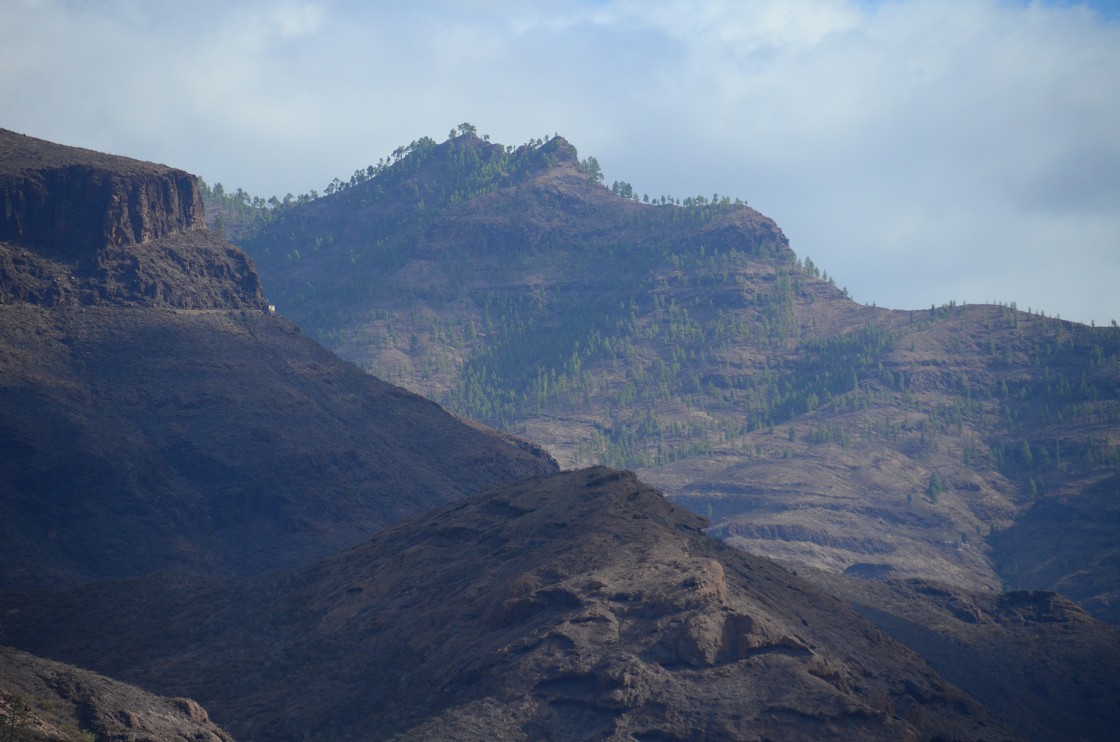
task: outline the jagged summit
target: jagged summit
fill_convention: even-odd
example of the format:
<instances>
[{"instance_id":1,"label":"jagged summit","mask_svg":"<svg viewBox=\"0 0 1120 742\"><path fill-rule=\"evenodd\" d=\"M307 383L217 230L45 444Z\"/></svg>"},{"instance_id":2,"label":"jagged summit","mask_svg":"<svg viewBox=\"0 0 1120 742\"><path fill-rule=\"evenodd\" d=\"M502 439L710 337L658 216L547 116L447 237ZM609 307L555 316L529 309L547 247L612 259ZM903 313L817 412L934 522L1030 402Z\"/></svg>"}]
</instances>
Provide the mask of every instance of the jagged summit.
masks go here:
<instances>
[{"instance_id":1,"label":"jagged summit","mask_svg":"<svg viewBox=\"0 0 1120 742\"><path fill-rule=\"evenodd\" d=\"M256 269L243 253L206 231L199 183L193 175L166 166L59 145L0 129L0 203L4 204L0 224L0 303L25 302L47 306L100 304L197 309L262 309L266 306Z\"/></svg>"}]
</instances>

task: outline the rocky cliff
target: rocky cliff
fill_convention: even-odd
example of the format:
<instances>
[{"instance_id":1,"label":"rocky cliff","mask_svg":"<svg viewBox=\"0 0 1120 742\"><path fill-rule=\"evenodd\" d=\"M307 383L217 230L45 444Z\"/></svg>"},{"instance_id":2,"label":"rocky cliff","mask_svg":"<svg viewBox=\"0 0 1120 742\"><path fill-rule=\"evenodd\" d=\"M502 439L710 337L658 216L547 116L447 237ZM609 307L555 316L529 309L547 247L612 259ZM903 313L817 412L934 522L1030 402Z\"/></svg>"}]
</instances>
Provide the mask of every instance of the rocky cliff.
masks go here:
<instances>
[{"instance_id":1,"label":"rocky cliff","mask_svg":"<svg viewBox=\"0 0 1120 742\"><path fill-rule=\"evenodd\" d=\"M165 236L204 229L202 201L196 178L185 172L160 165L54 144L0 128L0 201L3 205L3 218L0 222L0 241L27 244L59 256L79 256L113 246L147 243Z\"/></svg>"},{"instance_id":2,"label":"rocky cliff","mask_svg":"<svg viewBox=\"0 0 1120 742\"><path fill-rule=\"evenodd\" d=\"M23 301L47 306L112 304L193 308L264 308L264 298L254 266L243 254L206 231L199 185L195 176L164 166L54 144L0 129L0 303Z\"/></svg>"}]
</instances>

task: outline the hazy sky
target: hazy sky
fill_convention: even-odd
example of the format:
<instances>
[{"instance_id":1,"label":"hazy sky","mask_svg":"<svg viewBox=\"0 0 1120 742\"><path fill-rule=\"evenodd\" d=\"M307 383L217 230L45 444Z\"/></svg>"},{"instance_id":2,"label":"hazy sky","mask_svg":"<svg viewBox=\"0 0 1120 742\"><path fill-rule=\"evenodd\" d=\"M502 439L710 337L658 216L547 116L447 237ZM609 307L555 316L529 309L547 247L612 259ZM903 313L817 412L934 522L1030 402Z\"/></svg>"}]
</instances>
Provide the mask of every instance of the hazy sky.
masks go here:
<instances>
[{"instance_id":1,"label":"hazy sky","mask_svg":"<svg viewBox=\"0 0 1120 742\"><path fill-rule=\"evenodd\" d=\"M51 140L166 163L260 196L318 190L423 135L442 141L453 126L466 121L505 145L558 133L601 163L608 183L623 179L650 197L724 194L744 199L780 224L800 257L808 255L861 302L915 309L950 301L1010 301L1070 319L1101 324L1120 317L1120 15L1114 2L1028 2L990 0L657 2L653 0L514 0L365 2L335 0L279 2L0 0L0 126Z\"/></svg>"}]
</instances>

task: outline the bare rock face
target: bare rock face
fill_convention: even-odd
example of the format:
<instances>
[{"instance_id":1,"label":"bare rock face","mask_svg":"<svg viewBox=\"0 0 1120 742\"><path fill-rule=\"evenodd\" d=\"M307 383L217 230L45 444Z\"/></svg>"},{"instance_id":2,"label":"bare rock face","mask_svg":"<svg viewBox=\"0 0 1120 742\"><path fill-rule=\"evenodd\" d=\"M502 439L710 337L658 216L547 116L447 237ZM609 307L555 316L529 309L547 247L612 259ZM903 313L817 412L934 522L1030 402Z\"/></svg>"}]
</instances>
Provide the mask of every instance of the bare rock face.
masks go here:
<instances>
[{"instance_id":1,"label":"bare rock face","mask_svg":"<svg viewBox=\"0 0 1120 742\"><path fill-rule=\"evenodd\" d=\"M67 661L79 661L163 693L198 697L224 726L245 739L293 740L320 733L336 740L392 739L524 740L861 739L1004 739L1009 735L978 703L933 672L917 656L856 615L850 607L768 560L751 557L704 535L705 520L669 502L628 473L599 468L524 481L474 496L384 532L353 550L297 572L232 583L148 579L0 600L6 640ZM44 617L69 617L45 631Z\"/></svg>"},{"instance_id":2,"label":"bare rock face","mask_svg":"<svg viewBox=\"0 0 1120 742\"><path fill-rule=\"evenodd\" d=\"M162 166L50 143L5 130L0 130L0 201L3 205L3 219L0 223L0 241L27 244L59 256L80 256L113 246L147 243L165 236L204 229L202 201L196 178L186 172Z\"/></svg>"},{"instance_id":3,"label":"bare rock face","mask_svg":"<svg viewBox=\"0 0 1120 742\"><path fill-rule=\"evenodd\" d=\"M5 720L4 732L18 735L4 739L83 739L83 733L108 742L232 742L232 737L210 720L206 710L190 698L167 698L154 695L140 689L76 667L44 659L5 647L0 647L0 712Z\"/></svg>"},{"instance_id":4,"label":"bare rock face","mask_svg":"<svg viewBox=\"0 0 1120 742\"><path fill-rule=\"evenodd\" d=\"M0 131L0 303L27 302L46 306L69 305L97 305L156 306L193 309L265 309L265 302L254 265L243 253L206 231L199 187L195 176L164 166L53 144L5 130Z\"/></svg>"}]
</instances>

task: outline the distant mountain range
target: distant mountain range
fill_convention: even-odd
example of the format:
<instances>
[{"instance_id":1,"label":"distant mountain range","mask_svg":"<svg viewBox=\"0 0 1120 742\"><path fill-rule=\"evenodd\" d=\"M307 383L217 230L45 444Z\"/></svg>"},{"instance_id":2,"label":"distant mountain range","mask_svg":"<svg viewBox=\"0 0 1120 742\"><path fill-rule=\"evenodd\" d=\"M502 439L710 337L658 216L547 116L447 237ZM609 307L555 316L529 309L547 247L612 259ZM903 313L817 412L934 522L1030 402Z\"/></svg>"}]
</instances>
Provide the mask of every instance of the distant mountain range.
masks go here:
<instances>
[{"instance_id":1,"label":"distant mountain range","mask_svg":"<svg viewBox=\"0 0 1120 742\"><path fill-rule=\"evenodd\" d=\"M0 646L0 707L0 729L18 739L553 740L1109 738L1120 725L1120 630L1051 591L995 591L996 572L1018 569L1023 582L1060 581L1086 605L1106 615L1114 588L1114 335L996 308L946 308L925 316L857 307L788 250L777 226L744 205L717 198L648 206L598 183L596 166L558 138L517 149L488 144L464 129L445 144L422 140L324 198L278 205L231 229L262 255L304 270L302 289L259 281L254 261L205 227L204 188L188 173L0 132ZM599 466L564 472L538 445L472 422L338 359L269 307L312 309L329 276L321 318L351 316L350 341L380 327L410 378L421 379L419 360L447 357L425 380L464 408L490 404L490 423L546 432L562 460L620 457L659 477L727 471L736 479L688 480L675 499L714 516L725 542L708 535L709 519L671 502L632 473ZM795 569L743 551L749 532L768 549L788 542ZM972 521L1000 528L950 545L946 534ZM299 257L277 257L264 241L288 229ZM988 333L998 358L966 345L971 332ZM725 427L739 403L744 429ZM1084 347L1089 363L1071 391ZM358 310L362 295L384 308ZM721 326L726 344L704 338ZM970 458L984 444L987 464Z\"/></svg>"},{"instance_id":2,"label":"distant mountain range","mask_svg":"<svg viewBox=\"0 0 1120 742\"><path fill-rule=\"evenodd\" d=\"M466 415L544 445L565 467L599 463L630 468L713 523L713 533L753 553L852 575L934 579L973 590L997 590L1002 586L1060 590L1102 618L1120 620L1120 329L1083 326L1008 306L950 304L914 312L856 305L808 258L798 259L777 225L743 203L721 196L640 201L625 182L606 188L596 177L597 167L560 137L515 148L484 141L467 128L441 144L421 139L323 198L294 200L259 216L237 239L255 261L280 312L346 359Z\"/></svg>"}]
</instances>

